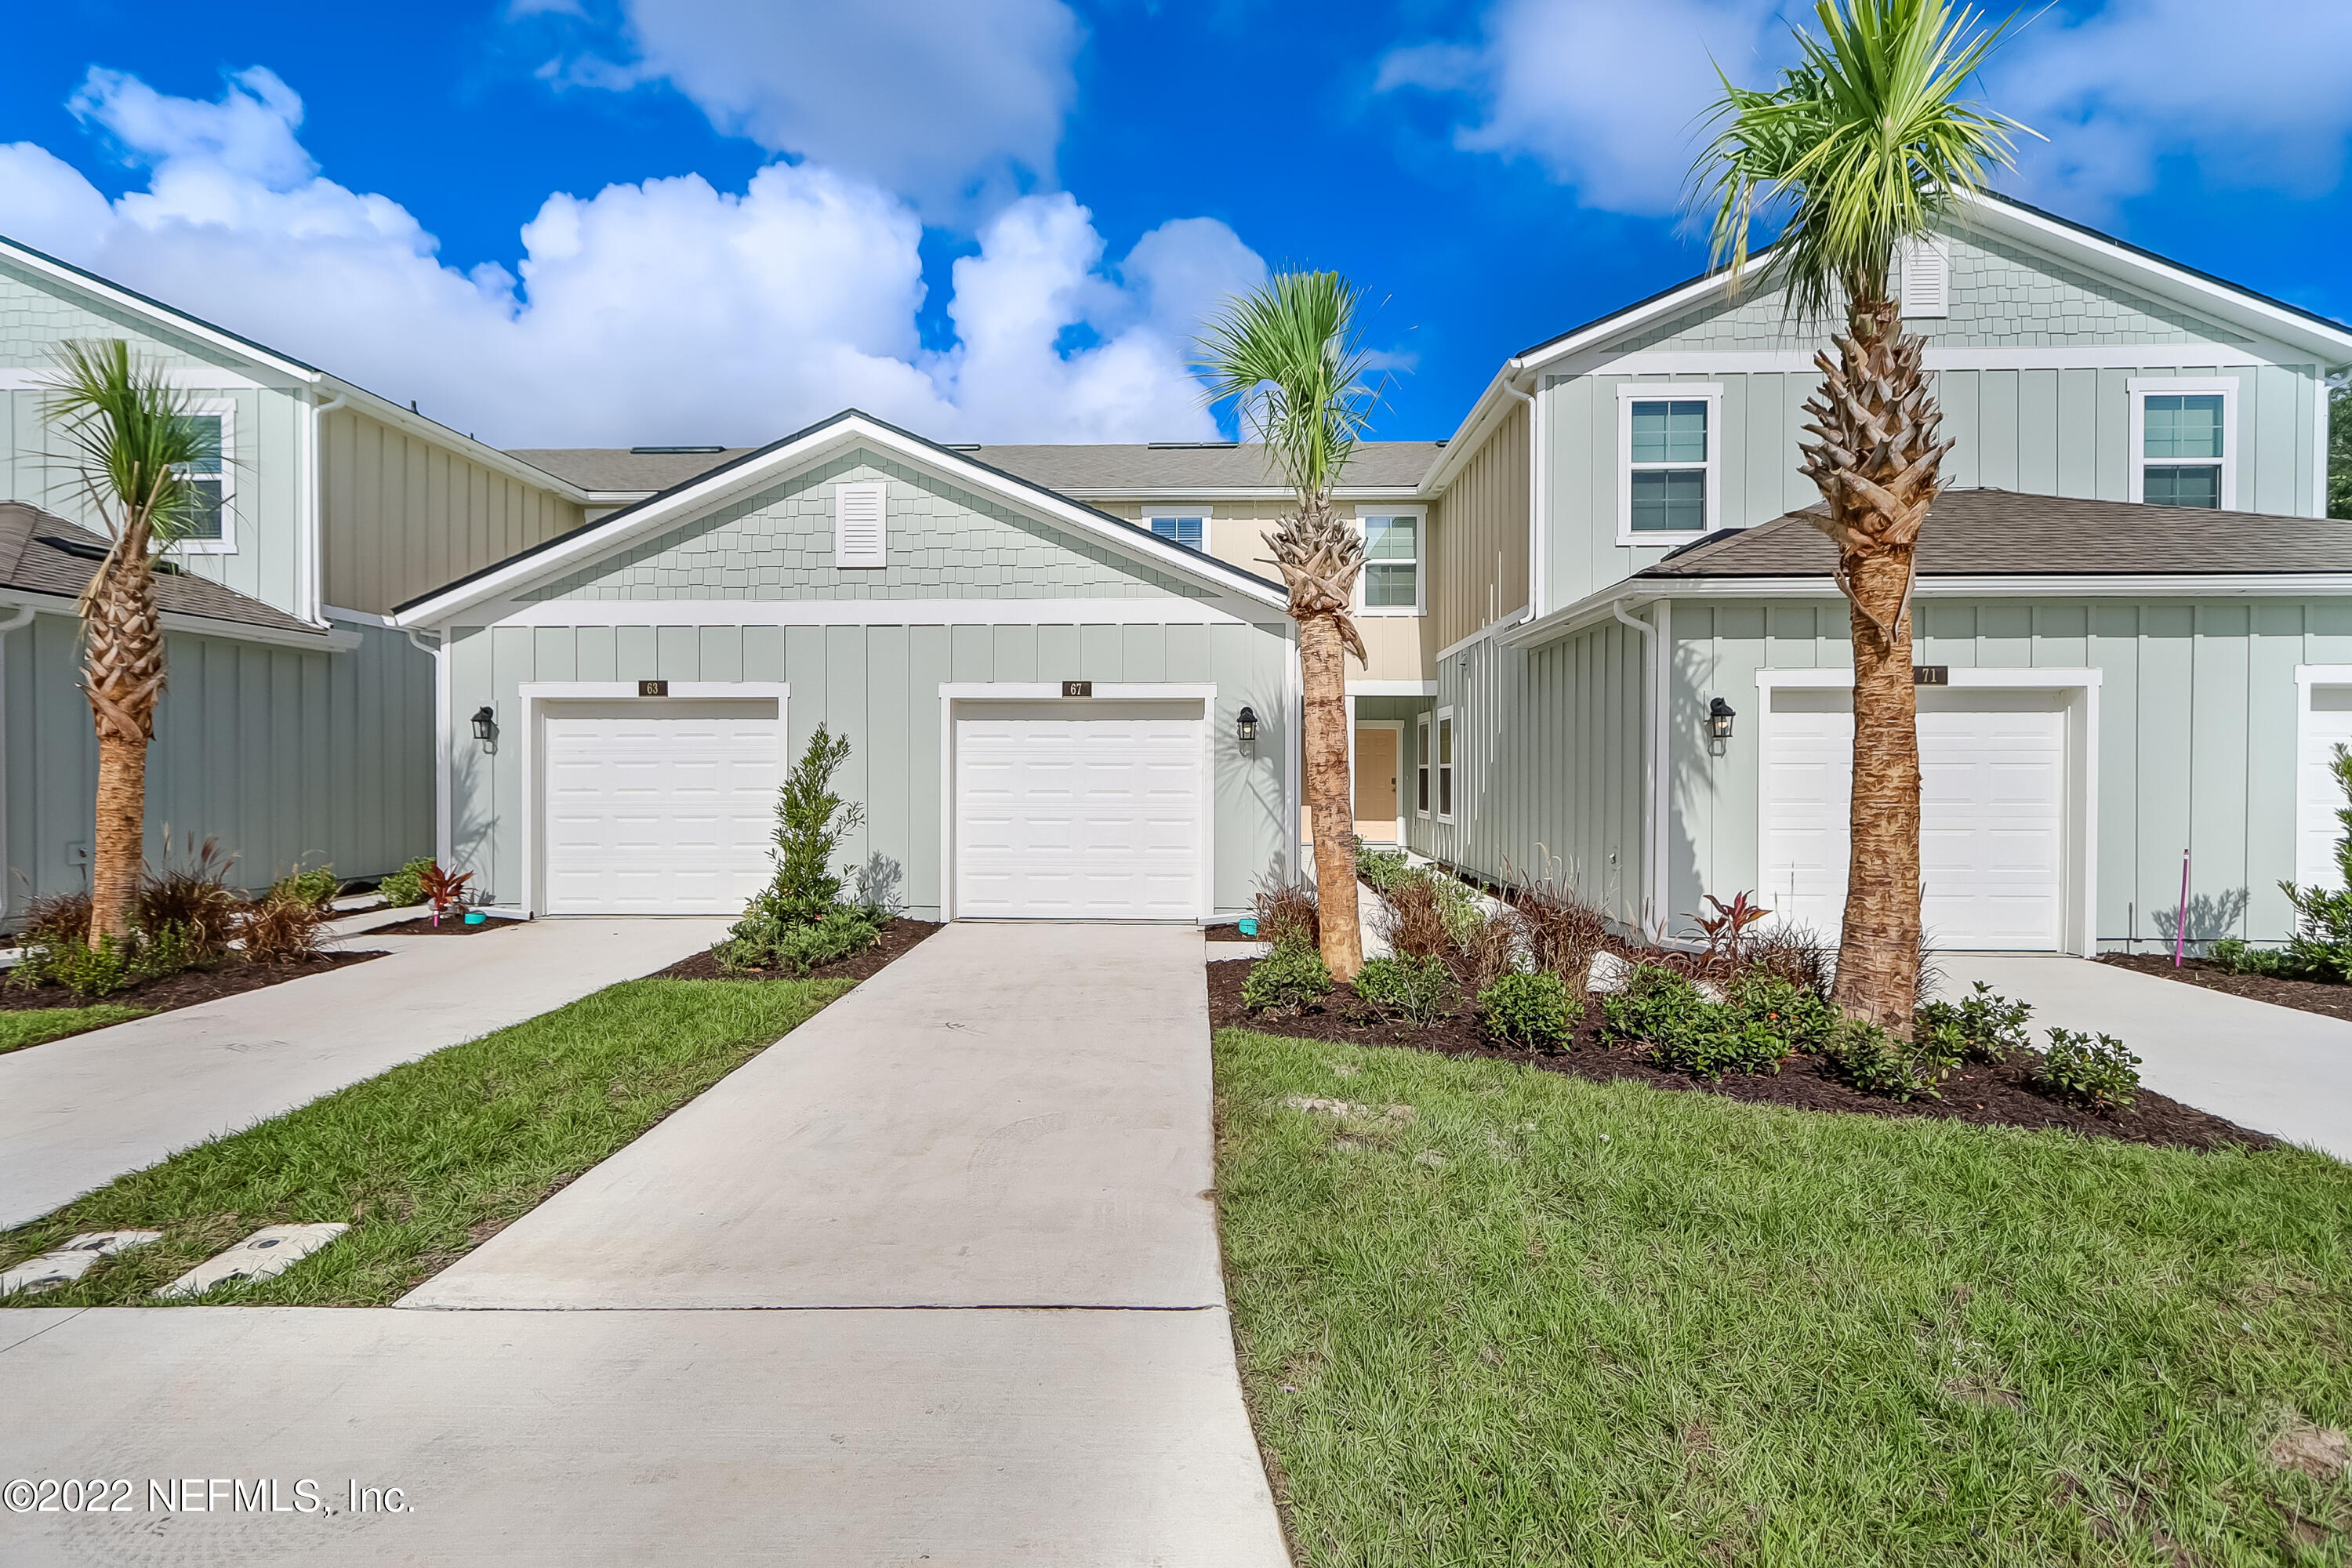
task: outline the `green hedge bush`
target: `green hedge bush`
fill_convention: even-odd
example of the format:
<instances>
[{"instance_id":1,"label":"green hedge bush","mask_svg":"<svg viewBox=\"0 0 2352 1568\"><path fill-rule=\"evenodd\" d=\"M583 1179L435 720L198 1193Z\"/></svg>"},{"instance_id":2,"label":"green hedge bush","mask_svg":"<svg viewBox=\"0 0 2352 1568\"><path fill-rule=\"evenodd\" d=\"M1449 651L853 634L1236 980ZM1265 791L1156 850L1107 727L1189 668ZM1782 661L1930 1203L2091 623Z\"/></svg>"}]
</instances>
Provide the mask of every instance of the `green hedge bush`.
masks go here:
<instances>
[{"instance_id":1,"label":"green hedge bush","mask_svg":"<svg viewBox=\"0 0 2352 1568\"><path fill-rule=\"evenodd\" d=\"M2053 1091L2096 1109L2116 1110L2130 1107L2139 1085L2139 1058L2126 1049L2119 1039L2104 1033L2095 1035L2054 1027L2047 1031L2050 1043L2038 1078Z\"/></svg>"},{"instance_id":2,"label":"green hedge bush","mask_svg":"<svg viewBox=\"0 0 2352 1568\"><path fill-rule=\"evenodd\" d=\"M1294 1014L1328 995L1334 986L1332 977L1318 950L1301 943L1281 943L1253 966L1244 982L1243 1003L1247 1011L1278 1015Z\"/></svg>"},{"instance_id":3,"label":"green hedge bush","mask_svg":"<svg viewBox=\"0 0 2352 1568\"><path fill-rule=\"evenodd\" d=\"M1567 986L1559 975L1546 972L1509 972L1497 977L1476 995L1477 1008L1487 1033L1507 1043L1538 1049L1556 1049L1569 1039L1573 1026Z\"/></svg>"},{"instance_id":4,"label":"green hedge bush","mask_svg":"<svg viewBox=\"0 0 2352 1568\"><path fill-rule=\"evenodd\" d=\"M1428 1027L1448 1016L1461 988L1450 966L1437 956L1380 958L1365 962L1353 985L1358 998L1383 1014L1401 1018L1416 1027Z\"/></svg>"}]
</instances>

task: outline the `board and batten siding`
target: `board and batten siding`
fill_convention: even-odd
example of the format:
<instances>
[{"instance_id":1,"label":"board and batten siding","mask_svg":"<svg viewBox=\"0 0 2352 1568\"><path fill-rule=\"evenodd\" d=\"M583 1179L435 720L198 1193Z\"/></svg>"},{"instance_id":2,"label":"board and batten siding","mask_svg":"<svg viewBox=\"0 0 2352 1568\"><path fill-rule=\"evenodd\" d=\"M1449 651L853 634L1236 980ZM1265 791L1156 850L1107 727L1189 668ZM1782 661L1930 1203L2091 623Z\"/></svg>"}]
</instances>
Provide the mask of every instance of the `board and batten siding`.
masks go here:
<instances>
[{"instance_id":1,"label":"board and batten siding","mask_svg":"<svg viewBox=\"0 0 2352 1568\"><path fill-rule=\"evenodd\" d=\"M1449 647L1528 603L1529 415L1526 405L1516 401L1452 479L1432 511L1428 633L1433 650Z\"/></svg>"},{"instance_id":2,"label":"board and batten siding","mask_svg":"<svg viewBox=\"0 0 2352 1568\"><path fill-rule=\"evenodd\" d=\"M834 782L838 794L866 805L866 820L844 850L859 866L877 854L896 866L898 899L919 918L940 918L941 684L1066 681L1213 684L1214 905L1221 913L1239 913L1283 854L1284 754L1294 740L1285 717L1290 644L1279 627L1230 623L1164 625L506 626L457 628L450 641L452 713L461 717L452 745L452 861L501 905L522 901L523 748L506 741L488 752L464 731L462 716L488 702L509 738L524 718L519 689L524 682L620 681L787 682L786 760L796 759L820 722L850 742L852 754ZM1253 756L1240 754L1234 727L1244 704L1261 719Z\"/></svg>"},{"instance_id":3,"label":"board and batten siding","mask_svg":"<svg viewBox=\"0 0 2352 1568\"><path fill-rule=\"evenodd\" d=\"M362 637L357 649L312 651L176 631L166 634L167 689L158 706L146 773L146 857L156 865L210 837L237 859L232 883L259 889L298 865L331 864L345 878L373 877L433 850L433 665L399 633L378 626L346 625ZM72 615L41 613L0 643L0 724L5 722L5 812L8 913L21 916L26 896L85 889L93 829L98 748L79 681L79 634Z\"/></svg>"},{"instance_id":4,"label":"board and batten siding","mask_svg":"<svg viewBox=\"0 0 2352 1568\"><path fill-rule=\"evenodd\" d=\"M41 415L46 392L35 383L55 374L57 347L68 341L125 340L141 361L166 367L191 398L201 404L227 405L235 549L226 552L180 552L177 556L185 570L292 613L300 611L300 433L305 394L287 377L194 337L174 332L156 321L0 258L0 500L20 500L103 534L106 524L90 509L73 447Z\"/></svg>"},{"instance_id":5,"label":"board and batten siding","mask_svg":"<svg viewBox=\"0 0 2352 1568\"><path fill-rule=\"evenodd\" d=\"M1637 634L1612 622L1525 648L1484 637L1441 661L1433 714L1450 708L1454 717L1454 820L1450 824L1431 814L1407 813L1408 844L1415 850L1486 881L1515 884L1549 877L1566 880L1628 926L1642 924L1644 645ZM1416 755L1417 739L1409 733L1405 751Z\"/></svg>"},{"instance_id":6,"label":"board and batten siding","mask_svg":"<svg viewBox=\"0 0 2352 1568\"><path fill-rule=\"evenodd\" d=\"M452 449L348 408L322 416L320 444L324 594L330 605L378 614L583 524L583 509L551 489L538 487Z\"/></svg>"},{"instance_id":7,"label":"board and batten siding","mask_svg":"<svg viewBox=\"0 0 2352 1568\"><path fill-rule=\"evenodd\" d=\"M2161 939L2179 900L2182 851L2190 853L2191 939L2231 935L2277 942L2290 931L2294 912L2277 884L2295 875L2296 665L2352 662L2352 599L1965 601L1937 598L1918 601L1919 662L1965 668L2093 668L2098 671L2095 936L2103 948ZM1759 668L1851 668L1846 611L1839 600L1814 602L1676 601L1672 616L1670 901L1677 911L1758 885ZM1725 696L1742 715L1726 757L1708 756L1699 721L1710 696Z\"/></svg>"}]
</instances>

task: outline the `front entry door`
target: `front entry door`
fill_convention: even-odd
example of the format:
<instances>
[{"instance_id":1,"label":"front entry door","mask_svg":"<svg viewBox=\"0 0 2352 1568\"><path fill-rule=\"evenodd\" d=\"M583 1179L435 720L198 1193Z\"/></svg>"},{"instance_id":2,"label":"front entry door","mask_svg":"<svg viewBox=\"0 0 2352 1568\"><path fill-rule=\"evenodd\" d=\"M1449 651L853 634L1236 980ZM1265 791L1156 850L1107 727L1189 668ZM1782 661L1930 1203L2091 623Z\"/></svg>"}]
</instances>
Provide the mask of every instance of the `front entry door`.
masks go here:
<instances>
[{"instance_id":1,"label":"front entry door","mask_svg":"<svg viewBox=\"0 0 2352 1568\"><path fill-rule=\"evenodd\" d=\"M1357 836L1370 841L1387 843L1398 842L1400 729L1359 727L1355 736L1354 815Z\"/></svg>"}]
</instances>

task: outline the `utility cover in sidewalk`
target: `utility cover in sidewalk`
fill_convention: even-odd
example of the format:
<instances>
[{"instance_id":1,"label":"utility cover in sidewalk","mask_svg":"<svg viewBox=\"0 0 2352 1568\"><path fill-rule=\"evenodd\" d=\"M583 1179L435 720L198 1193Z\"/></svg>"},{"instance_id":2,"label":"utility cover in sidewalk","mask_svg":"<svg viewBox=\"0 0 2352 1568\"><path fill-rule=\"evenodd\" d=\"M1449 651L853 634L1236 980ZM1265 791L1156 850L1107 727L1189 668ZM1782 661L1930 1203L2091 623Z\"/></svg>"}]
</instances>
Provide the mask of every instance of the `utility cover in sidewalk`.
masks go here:
<instances>
[{"instance_id":1,"label":"utility cover in sidewalk","mask_svg":"<svg viewBox=\"0 0 2352 1568\"><path fill-rule=\"evenodd\" d=\"M231 1279L266 1279L281 1273L294 1263L328 1245L351 1227L342 1222L267 1226L233 1247L195 1267L154 1294L163 1299L196 1295Z\"/></svg>"},{"instance_id":2,"label":"utility cover in sidewalk","mask_svg":"<svg viewBox=\"0 0 2352 1568\"><path fill-rule=\"evenodd\" d=\"M124 1230L78 1234L59 1247L25 1262L0 1274L0 1297L21 1291L37 1292L59 1289L80 1279L99 1258L153 1242L163 1234L155 1231Z\"/></svg>"}]
</instances>

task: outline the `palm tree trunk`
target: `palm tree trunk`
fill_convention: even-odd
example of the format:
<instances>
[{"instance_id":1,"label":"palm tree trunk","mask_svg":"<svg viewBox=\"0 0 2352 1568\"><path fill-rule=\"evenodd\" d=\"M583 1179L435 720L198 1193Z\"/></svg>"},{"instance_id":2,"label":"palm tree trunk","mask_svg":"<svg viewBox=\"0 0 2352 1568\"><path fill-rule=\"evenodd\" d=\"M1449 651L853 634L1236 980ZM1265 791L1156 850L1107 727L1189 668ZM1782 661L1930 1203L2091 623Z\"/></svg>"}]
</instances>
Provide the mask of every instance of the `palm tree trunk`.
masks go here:
<instances>
[{"instance_id":1,"label":"palm tree trunk","mask_svg":"<svg viewBox=\"0 0 2352 1568\"><path fill-rule=\"evenodd\" d=\"M1304 698L1304 776L1313 835L1321 953L1335 980L1351 981L1363 964L1359 926L1353 815L1349 763L1344 636L1337 614L1324 613L1303 617L1297 622Z\"/></svg>"},{"instance_id":2,"label":"palm tree trunk","mask_svg":"<svg viewBox=\"0 0 2352 1568\"><path fill-rule=\"evenodd\" d=\"M83 596L85 691L92 710L100 752L93 853L90 944L128 933L143 873L144 782L154 707L163 689L165 675L163 637L142 530L131 542L136 552L126 559L120 553L102 563Z\"/></svg>"},{"instance_id":3,"label":"palm tree trunk","mask_svg":"<svg viewBox=\"0 0 2352 1568\"><path fill-rule=\"evenodd\" d=\"M1851 617L1855 672L1848 888L1833 998L1847 1015L1876 1022L1907 1039L1916 1005L1921 931L1920 841L1920 770L1909 615L1900 610L1911 565L1908 551L1867 557L1850 578L1856 600ZM1881 634L1883 625L1894 626L1893 637Z\"/></svg>"}]
</instances>

